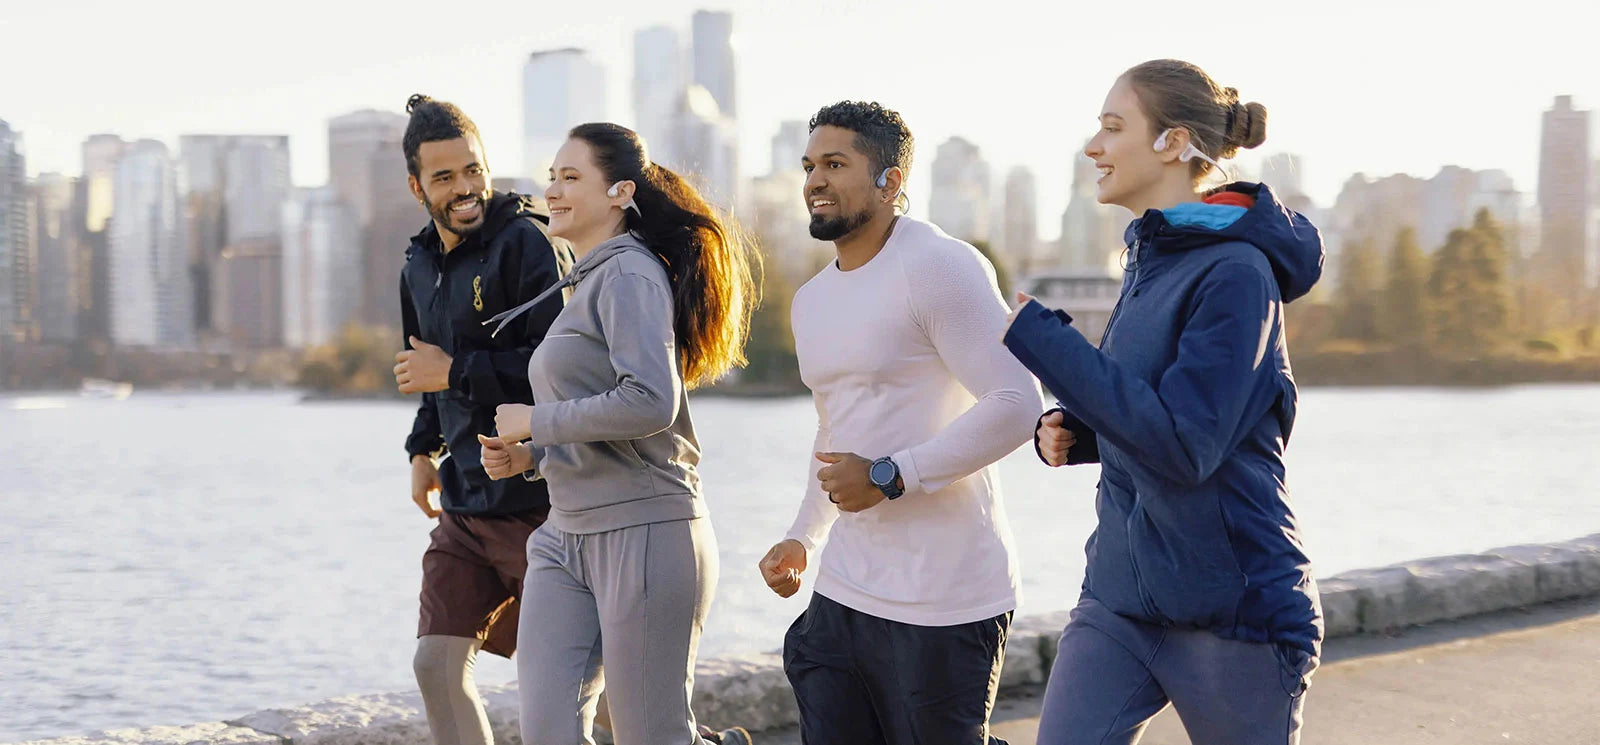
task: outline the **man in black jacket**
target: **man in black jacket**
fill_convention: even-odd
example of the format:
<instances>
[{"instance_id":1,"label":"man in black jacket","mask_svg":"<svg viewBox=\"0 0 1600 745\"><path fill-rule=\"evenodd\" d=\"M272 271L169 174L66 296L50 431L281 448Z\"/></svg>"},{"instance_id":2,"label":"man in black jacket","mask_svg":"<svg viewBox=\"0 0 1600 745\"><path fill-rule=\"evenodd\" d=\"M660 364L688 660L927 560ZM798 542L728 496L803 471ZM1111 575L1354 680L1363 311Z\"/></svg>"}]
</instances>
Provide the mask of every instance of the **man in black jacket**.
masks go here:
<instances>
[{"instance_id":1,"label":"man in black jacket","mask_svg":"<svg viewBox=\"0 0 1600 745\"><path fill-rule=\"evenodd\" d=\"M412 239L401 279L402 318L407 350L399 353L394 371L401 393L423 395L406 448L411 460L411 497L427 516L440 518L424 557L418 646L414 666L434 741L439 745L490 745L493 737L471 673L479 649L507 657L514 653L528 537L543 522L550 508L545 483L518 478L491 481L482 466L478 435L495 436L495 408L502 403L534 403L527 372L530 357L563 307L564 295L557 291L495 333L499 324L484 325L492 316L541 296L572 269L571 245L544 232L549 213L542 200L512 194L494 195L480 137L473 122L454 105L417 95L406 104L411 118L403 140L411 190L433 221ZM717 733L702 727L702 738L714 743L750 745L749 733L737 726ZM429 496L439 491L442 511L432 508Z\"/></svg>"},{"instance_id":2,"label":"man in black jacket","mask_svg":"<svg viewBox=\"0 0 1600 745\"><path fill-rule=\"evenodd\" d=\"M481 464L477 434L493 435L495 407L505 403L533 403L526 370L530 356L562 308L563 297L556 292L494 336L482 321L536 297L558 282L572 264L571 246L544 233L549 214L541 201L513 194L494 194L477 127L456 106L419 95L407 102L410 121L403 140L411 191L433 218L412 240L401 276L401 304L406 350L398 354L394 371L400 392L423 396L405 447L411 463L411 497L427 516L440 518L423 561L419 640L414 665L434 739L442 745L487 745L493 738L471 674L478 649L509 657L515 650L519 600L526 568L525 544L530 533L544 521L550 505L544 482L519 479L489 480ZM442 515L428 500L438 490Z\"/></svg>"}]
</instances>

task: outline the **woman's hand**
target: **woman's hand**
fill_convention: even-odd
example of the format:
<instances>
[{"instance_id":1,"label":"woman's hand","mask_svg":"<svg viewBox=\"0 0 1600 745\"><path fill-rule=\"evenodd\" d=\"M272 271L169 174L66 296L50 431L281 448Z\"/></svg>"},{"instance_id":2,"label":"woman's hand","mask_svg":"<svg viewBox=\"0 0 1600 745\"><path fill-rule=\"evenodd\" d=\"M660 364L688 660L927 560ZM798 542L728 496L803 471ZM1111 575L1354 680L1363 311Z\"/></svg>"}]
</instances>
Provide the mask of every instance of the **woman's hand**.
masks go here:
<instances>
[{"instance_id":1,"label":"woman's hand","mask_svg":"<svg viewBox=\"0 0 1600 745\"><path fill-rule=\"evenodd\" d=\"M1027 304L1035 299L1032 296L1020 291L1016 293L1017 304L1007 317L1005 326L1000 336L1002 344L1011 327L1022 310Z\"/></svg>"},{"instance_id":2,"label":"woman's hand","mask_svg":"<svg viewBox=\"0 0 1600 745\"><path fill-rule=\"evenodd\" d=\"M1059 467L1067 464L1069 450L1076 442L1074 432L1064 427L1064 415L1059 409L1044 415L1036 432L1036 439L1039 451L1046 463L1053 467Z\"/></svg>"},{"instance_id":3,"label":"woman's hand","mask_svg":"<svg viewBox=\"0 0 1600 745\"><path fill-rule=\"evenodd\" d=\"M495 423L498 438L508 443L516 443L529 438L530 434L532 406L521 404L501 404L496 408Z\"/></svg>"}]
</instances>

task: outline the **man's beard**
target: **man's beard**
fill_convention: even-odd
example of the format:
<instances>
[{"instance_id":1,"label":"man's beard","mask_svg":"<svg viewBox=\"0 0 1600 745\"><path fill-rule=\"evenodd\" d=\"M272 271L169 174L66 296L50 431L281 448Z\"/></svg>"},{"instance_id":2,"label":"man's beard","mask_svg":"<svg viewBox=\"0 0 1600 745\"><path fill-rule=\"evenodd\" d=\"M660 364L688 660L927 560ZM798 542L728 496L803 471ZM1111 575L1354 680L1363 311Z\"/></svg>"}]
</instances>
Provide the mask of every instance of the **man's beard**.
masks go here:
<instances>
[{"instance_id":1,"label":"man's beard","mask_svg":"<svg viewBox=\"0 0 1600 745\"><path fill-rule=\"evenodd\" d=\"M430 202L427 207L430 216L436 223L459 237L464 237L481 229L486 223L488 197L482 194L475 194L468 197L453 199L440 205ZM466 226L457 225L455 216L450 211L451 206L475 200L479 206L479 216L474 224Z\"/></svg>"},{"instance_id":2,"label":"man's beard","mask_svg":"<svg viewBox=\"0 0 1600 745\"><path fill-rule=\"evenodd\" d=\"M829 218L816 214L812 214L809 226L809 232L814 239L822 241L835 241L853 232L870 222L872 216L870 211L864 210L848 216L842 215Z\"/></svg>"}]
</instances>

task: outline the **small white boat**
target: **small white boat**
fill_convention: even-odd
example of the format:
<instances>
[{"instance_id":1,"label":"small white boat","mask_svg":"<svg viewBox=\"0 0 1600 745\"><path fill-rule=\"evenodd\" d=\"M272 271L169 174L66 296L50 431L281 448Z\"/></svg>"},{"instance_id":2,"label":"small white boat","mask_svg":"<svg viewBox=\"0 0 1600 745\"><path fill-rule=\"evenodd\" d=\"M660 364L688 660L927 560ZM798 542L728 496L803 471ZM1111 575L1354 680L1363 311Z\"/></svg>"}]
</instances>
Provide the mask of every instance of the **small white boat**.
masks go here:
<instances>
[{"instance_id":1,"label":"small white boat","mask_svg":"<svg viewBox=\"0 0 1600 745\"><path fill-rule=\"evenodd\" d=\"M133 391L133 384L129 382L119 382L95 378L85 378L82 383L79 394L86 397L121 400L128 398Z\"/></svg>"}]
</instances>

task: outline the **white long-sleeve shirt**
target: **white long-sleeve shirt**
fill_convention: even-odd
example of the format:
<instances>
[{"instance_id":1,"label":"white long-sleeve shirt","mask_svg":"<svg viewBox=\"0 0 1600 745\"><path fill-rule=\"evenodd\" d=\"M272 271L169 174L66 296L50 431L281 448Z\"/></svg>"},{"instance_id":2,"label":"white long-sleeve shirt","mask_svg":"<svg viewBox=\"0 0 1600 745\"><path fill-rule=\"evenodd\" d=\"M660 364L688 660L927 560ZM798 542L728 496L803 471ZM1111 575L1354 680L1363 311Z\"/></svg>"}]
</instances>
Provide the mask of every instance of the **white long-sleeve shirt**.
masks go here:
<instances>
[{"instance_id":1,"label":"white long-sleeve shirt","mask_svg":"<svg viewBox=\"0 0 1600 745\"><path fill-rule=\"evenodd\" d=\"M806 466L806 495L788 537L801 542L812 556L824 544L814 590L834 601L870 615L913 625L946 626L984 620L1017 607L1019 574L995 463L1029 439L1043 403L1033 377L1000 343L1008 308L999 296L993 268L972 246L948 236L932 224L901 216L881 252L865 265L845 273L833 262L798 291L792 305L792 324L802 379L813 393L819 421L815 451L854 453L869 460L890 455L901 471L907 493L857 514L842 513L823 492L815 473L826 465L812 458Z\"/></svg>"}]
</instances>

